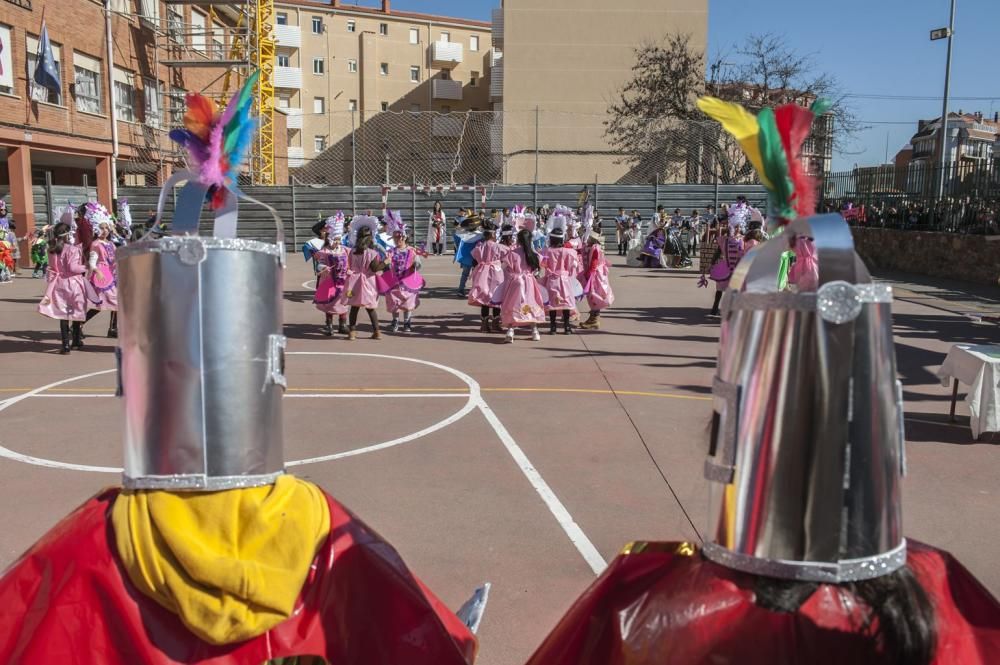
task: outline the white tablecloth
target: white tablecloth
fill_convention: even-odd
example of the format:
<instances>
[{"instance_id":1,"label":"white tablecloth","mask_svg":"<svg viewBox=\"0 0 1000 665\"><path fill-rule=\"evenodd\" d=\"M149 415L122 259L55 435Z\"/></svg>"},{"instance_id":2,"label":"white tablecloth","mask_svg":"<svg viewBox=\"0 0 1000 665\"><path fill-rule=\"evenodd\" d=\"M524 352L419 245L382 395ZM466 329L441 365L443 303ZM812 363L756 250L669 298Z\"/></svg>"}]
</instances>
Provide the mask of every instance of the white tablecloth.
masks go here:
<instances>
[{"instance_id":1,"label":"white tablecloth","mask_svg":"<svg viewBox=\"0 0 1000 665\"><path fill-rule=\"evenodd\" d=\"M970 422L973 437L978 438L981 432L1000 432L1000 345L985 345L957 344L952 346L937 374L941 379L943 386L948 386L952 377L961 383L970 386L966 400L971 415Z\"/></svg>"}]
</instances>

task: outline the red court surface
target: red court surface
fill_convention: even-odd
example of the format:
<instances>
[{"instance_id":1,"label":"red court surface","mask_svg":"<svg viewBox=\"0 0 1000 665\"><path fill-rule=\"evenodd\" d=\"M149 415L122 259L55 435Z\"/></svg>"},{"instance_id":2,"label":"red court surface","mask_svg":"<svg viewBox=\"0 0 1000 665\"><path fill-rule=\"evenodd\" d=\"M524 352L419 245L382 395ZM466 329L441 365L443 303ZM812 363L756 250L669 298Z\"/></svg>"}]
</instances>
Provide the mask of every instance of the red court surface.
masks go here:
<instances>
[{"instance_id":1,"label":"red court surface","mask_svg":"<svg viewBox=\"0 0 1000 665\"><path fill-rule=\"evenodd\" d=\"M695 272L625 269L614 256L613 283L618 299L600 331L503 344L501 335L479 333L478 312L453 295L459 272L447 257L427 259L424 270L429 287L411 334L387 335L380 341L369 340L365 324L356 343L320 335L321 314L312 308L308 266L290 254L285 303L289 388L285 402L285 449L290 471L319 483L392 542L419 576L455 609L484 580L494 584L481 631L480 664L513 665L523 662L571 602L593 579L596 571L631 539L695 539L706 520L708 486L702 477L718 331L717 321L705 317L713 292L697 288ZM0 567L5 567L68 511L104 486L119 482L121 416L114 386L112 341L104 338L106 314L88 324L87 349L64 357L57 354L58 324L34 313L44 282L23 277L0 289L0 521ZM1000 343L1000 327L976 325L961 312L996 306L987 300L955 302L901 283L894 308L897 348L906 401L909 475L904 484L904 516L907 534L953 551L996 594L1000 592L996 522L1000 435L973 442L962 402L957 425L948 422L949 392L934 375L951 342Z\"/></svg>"}]
</instances>

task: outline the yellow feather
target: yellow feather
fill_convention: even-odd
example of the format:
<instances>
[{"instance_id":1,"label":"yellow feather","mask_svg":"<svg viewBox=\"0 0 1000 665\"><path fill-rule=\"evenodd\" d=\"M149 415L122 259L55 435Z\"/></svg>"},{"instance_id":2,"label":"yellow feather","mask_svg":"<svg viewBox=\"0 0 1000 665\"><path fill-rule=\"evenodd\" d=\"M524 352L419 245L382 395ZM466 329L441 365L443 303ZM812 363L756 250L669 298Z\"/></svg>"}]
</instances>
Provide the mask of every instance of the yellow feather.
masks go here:
<instances>
[{"instance_id":1,"label":"yellow feather","mask_svg":"<svg viewBox=\"0 0 1000 665\"><path fill-rule=\"evenodd\" d=\"M769 190L773 187L765 174L759 144L759 125L756 117L740 105L712 97L702 97L697 100L698 108L707 115L722 124L723 128L736 139L756 170L761 181Z\"/></svg>"}]
</instances>

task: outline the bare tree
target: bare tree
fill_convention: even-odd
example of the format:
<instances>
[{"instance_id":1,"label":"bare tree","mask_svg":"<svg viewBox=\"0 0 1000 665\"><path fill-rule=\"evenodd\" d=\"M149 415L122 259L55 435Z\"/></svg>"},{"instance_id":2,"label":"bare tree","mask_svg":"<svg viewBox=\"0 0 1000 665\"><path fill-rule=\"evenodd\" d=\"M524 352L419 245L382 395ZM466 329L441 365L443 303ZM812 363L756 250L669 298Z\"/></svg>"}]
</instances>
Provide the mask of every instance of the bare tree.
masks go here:
<instances>
[{"instance_id":1,"label":"bare tree","mask_svg":"<svg viewBox=\"0 0 1000 665\"><path fill-rule=\"evenodd\" d=\"M812 172L823 172L835 141L842 141L860 129L856 117L837 97L837 82L833 76L818 70L811 56L798 54L790 48L782 37L769 34L749 35L732 53L717 58L709 65L710 77L706 80L706 55L692 45L689 34L671 34L657 43L644 43L637 48L633 76L610 101L604 135L633 171L626 178L633 181L659 179L663 181L711 182L716 176L724 183L752 182L756 178L737 144L714 123L703 116L694 104L698 96L708 94L739 103L754 111L764 107L793 102L808 107L818 96L836 100L828 114L818 120L803 152L818 155L809 166Z\"/></svg>"}]
</instances>

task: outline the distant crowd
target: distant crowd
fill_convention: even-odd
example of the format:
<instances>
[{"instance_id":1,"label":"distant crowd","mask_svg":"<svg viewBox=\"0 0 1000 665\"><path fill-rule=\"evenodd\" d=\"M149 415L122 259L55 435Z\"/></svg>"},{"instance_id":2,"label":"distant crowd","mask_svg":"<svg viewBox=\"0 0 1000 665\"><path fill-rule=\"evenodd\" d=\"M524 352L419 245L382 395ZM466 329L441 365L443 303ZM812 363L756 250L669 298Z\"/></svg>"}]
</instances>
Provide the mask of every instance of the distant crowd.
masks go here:
<instances>
[{"instance_id":1,"label":"distant crowd","mask_svg":"<svg viewBox=\"0 0 1000 665\"><path fill-rule=\"evenodd\" d=\"M824 212L841 212L850 224L855 225L882 228L946 232L965 234L992 235L1000 234L1000 198L948 197L940 201L908 201L904 199L884 200L856 204L853 199L825 201Z\"/></svg>"}]
</instances>

